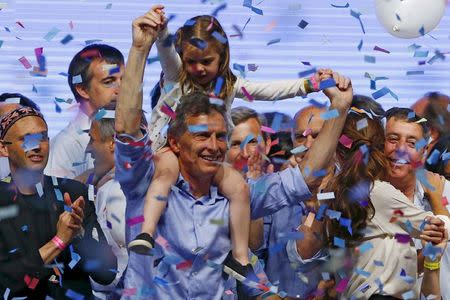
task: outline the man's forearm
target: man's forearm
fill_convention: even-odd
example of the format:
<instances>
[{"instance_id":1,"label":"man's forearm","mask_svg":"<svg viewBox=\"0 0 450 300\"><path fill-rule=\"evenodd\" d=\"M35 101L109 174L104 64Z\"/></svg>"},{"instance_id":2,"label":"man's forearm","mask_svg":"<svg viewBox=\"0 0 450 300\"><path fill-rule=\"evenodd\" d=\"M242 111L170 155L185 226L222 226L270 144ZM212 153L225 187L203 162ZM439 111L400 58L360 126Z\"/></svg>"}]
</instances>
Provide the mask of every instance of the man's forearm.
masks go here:
<instances>
[{"instance_id":1,"label":"man's forearm","mask_svg":"<svg viewBox=\"0 0 450 300\"><path fill-rule=\"evenodd\" d=\"M140 126L142 115L143 94L142 89L143 78L147 57L150 49L138 49L134 47L131 47L121 85L120 93L118 98L118 102L116 110L116 133L124 133L138 138L142 137Z\"/></svg>"},{"instance_id":2,"label":"man's forearm","mask_svg":"<svg viewBox=\"0 0 450 300\"><path fill-rule=\"evenodd\" d=\"M306 183L310 186L319 184L321 179L313 176L314 172L327 168L335 153L337 144L346 120L348 109L342 109L338 110L339 116L335 118L325 121L322 129L318 136L302 161L299 165L300 171L304 174ZM330 110L334 109L333 105L331 105Z\"/></svg>"},{"instance_id":3,"label":"man's forearm","mask_svg":"<svg viewBox=\"0 0 450 300\"><path fill-rule=\"evenodd\" d=\"M53 261L62 251L62 250L57 247L52 241L49 241L39 249L39 253L45 265Z\"/></svg>"},{"instance_id":4,"label":"man's forearm","mask_svg":"<svg viewBox=\"0 0 450 300\"><path fill-rule=\"evenodd\" d=\"M441 299L440 286L440 269L432 270L426 269L428 268L424 268L424 272L421 290L421 294L422 294L426 297L430 295L433 295L437 297L434 299ZM445 283L443 284L447 284L449 283Z\"/></svg>"}]
</instances>

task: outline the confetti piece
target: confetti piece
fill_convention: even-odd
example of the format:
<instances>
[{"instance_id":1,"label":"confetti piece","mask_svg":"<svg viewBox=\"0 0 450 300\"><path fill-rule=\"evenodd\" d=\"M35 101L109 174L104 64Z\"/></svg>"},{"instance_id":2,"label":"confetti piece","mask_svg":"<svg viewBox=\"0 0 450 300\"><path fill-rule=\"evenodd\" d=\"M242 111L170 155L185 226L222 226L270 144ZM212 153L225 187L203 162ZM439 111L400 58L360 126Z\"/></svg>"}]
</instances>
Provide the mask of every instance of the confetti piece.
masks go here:
<instances>
[{"instance_id":1,"label":"confetti piece","mask_svg":"<svg viewBox=\"0 0 450 300\"><path fill-rule=\"evenodd\" d=\"M133 226L140 223L144 222L144 216L142 215L139 216L127 219L126 222L127 225L129 226Z\"/></svg>"},{"instance_id":2,"label":"confetti piece","mask_svg":"<svg viewBox=\"0 0 450 300\"><path fill-rule=\"evenodd\" d=\"M249 71L255 72L258 68L259 67L255 64L248 64L247 67Z\"/></svg>"},{"instance_id":3,"label":"confetti piece","mask_svg":"<svg viewBox=\"0 0 450 300\"><path fill-rule=\"evenodd\" d=\"M263 15L263 11L260 9L252 6L251 9L252 11L259 15Z\"/></svg>"},{"instance_id":4,"label":"confetti piece","mask_svg":"<svg viewBox=\"0 0 450 300\"><path fill-rule=\"evenodd\" d=\"M176 118L176 114L167 103L165 103L161 106L160 111L162 112L171 118L174 119Z\"/></svg>"},{"instance_id":5,"label":"confetti piece","mask_svg":"<svg viewBox=\"0 0 450 300\"><path fill-rule=\"evenodd\" d=\"M42 38L49 42L60 32L60 29L59 29L55 27L54 27Z\"/></svg>"},{"instance_id":6,"label":"confetti piece","mask_svg":"<svg viewBox=\"0 0 450 300\"><path fill-rule=\"evenodd\" d=\"M77 84L82 83L82 79L81 74L77 75L72 78L72 84Z\"/></svg>"},{"instance_id":7,"label":"confetti piece","mask_svg":"<svg viewBox=\"0 0 450 300\"><path fill-rule=\"evenodd\" d=\"M99 110L95 115L95 120L97 120L97 121L102 119L106 114L106 110L103 108Z\"/></svg>"},{"instance_id":8,"label":"confetti piece","mask_svg":"<svg viewBox=\"0 0 450 300\"><path fill-rule=\"evenodd\" d=\"M305 29L306 27L309 23L306 21L302 19L300 23L299 22L298 27L302 28L300 29Z\"/></svg>"},{"instance_id":9,"label":"confetti piece","mask_svg":"<svg viewBox=\"0 0 450 300\"><path fill-rule=\"evenodd\" d=\"M194 133L203 132L207 132L208 130L208 125L206 124L201 124L197 125L189 125L188 128L189 132Z\"/></svg>"},{"instance_id":10,"label":"confetti piece","mask_svg":"<svg viewBox=\"0 0 450 300\"><path fill-rule=\"evenodd\" d=\"M339 5L331 4L332 7L337 8L348 8L350 6L348 2L344 5Z\"/></svg>"},{"instance_id":11,"label":"confetti piece","mask_svg":"<svg viewBox=\"0 0 450 300\"><path fill-rule=\"evenodd\" d=\"M316 68L311 68L313 69L306 70L298 73L298 77L301 78L307 77L309 75L316 73Z\"/></svg>"},{"instance_id":12,"label":"confetti piece","mask_svg":"<svg viewBox=\"0 0 450 300\"><path fill-rule=\"evenodd\" d=\"M411 238L409 234L404 234L396 233L395 235L395 239L398 240L396 241L402 244L408 244L410 242Z\"/></svg>"},{"instance_id":13,"label":"confetti piece","mask_svg":"<svg viewBox=\"0 0 450 300\"><path fill-rule=\"evenodd\" d=\"M376 57L367 55L364 56L364 61L368 63L374 63L372 64L376 63Z\"/></svg>"},{"instance_id":14,"label":"confetti piece","mask_svg":"<svg viewBox=\"0 0 450 300\"><path fill-rule=\"evenodd\" d=\"M215 105L222 106L224 105L224 101L223 100L218 98L210 97L209 100L210 103Z\"/></svg>"},{"instance_id":15,"label":"confetti piece","mask_svg":"<svg viewBox=\"0 0 450 300\"><path fill-rule=\"evenodd\" d=\"M73 41L73 36L70 34L67 35L59 42L64 45L68 44L72 39Z\"/></svg>"},{"instance_id":16,"label":"confetti piece","mask_svg":"<svg viewBox=\"0 0 450 300\"><path fill-rule=\"evenodd\" d=\"M332 87L335 87L336 85L336 83L334 79L332 78L328 78L328 79L321 81L320 81L319 85L319 89L322 90Z\"/></svg>"},{"instance_id":17,"label":"confetti piece","mask_svg":"<svg viewBox=\"0 0 450 300\"><path fill-rule=\"evenodd\" d=\"M33 290L34 290L39 282L39 279L28 276L30 275L25 275L24 280L24 281L28 287L29 288Z\"/></svg>"},{"instance_id":18,"label":"confetti piece","mask_svg":"<svg viewBox=\"0 0 450 300\"><path fill-rule=\"evenodd\" d=\"M207 42L199 38L192 37L189 41L190 44L197 48L201 50L205 50L203 49L207 48L208 44Z\"/></svg>"},{"instance_id":19,"label":"confetti piece","mask_svg":"<svg viewBox=\"0 0 450 300\"><path fill-rule=\"evenodd\" d=\"M366 243L361 244L358 248L361 254L373 248L373 247L372 243L368 242L364 242Z\"/></svg>"},{"instance_id":20,"label":"confetti piece","mask_svg":"<svg viewBox=\"0 0 450 300\"><path fill-rule=\"evenodd\" d=\"M240 29L238 25L233 24L232 27L237 33L237 34L230 35L230 37L240 37L241 39L243 38L243 34L241 29Z\"/></svg>"},{"instance_id":21,"label":"confetti piece","mask_svg":"<svg viewBox=\"0 0 450 300\"><path fill-rule=\"evenodd\" d=\"M368 127L368 122L366 118L362 119L358 121L357 120L356 126L358 131L367 127Z\"/></svg>"},{"instance_id":22,"label":"confetti piece","mask_svg":"<svg viewBox=\"0 0 450 300\"><path fill-rule=\"evenodd\" d=\"M0 48L1 48L3 44L3 40L0 40Z\"/></svg>"},{"instance_id":23,"label":"confetti piece","mask_svg":"<svg viewBox=\"0 0 450 300\"><path fill-rule=\"evenodd\" d=\"M320 114L320 118L324 120L327 120L335 118L339 116L339 112L335 109L331 110L329 110Z\"/></svg>"},{"instance_id":24,"label":"confetti piece","mask_svg":"<svg viewBox=\"0 0 450 300\"><path fill-rule=\"evenodd\" d=\"M18 205L14 204L12 205L10 205L0 208L0 221L3 220L16 217L18 214L19 213L19 209Z\"/></svg>"},{"instance_id":25,"label":"confetti piece","mask_svg":"<svg viewBox=\"0 0 450 300\"><path fill-rule=\"evenodd\" d=\"M389 88L385 87L383 87L383 88L373 93L372 92L372 96L375 100L384 96L390 92Z\"/></svg>"},{"instance_id":26,"label":"confetti piece","mask_svg":"<svg viewBox=\"0 0 450 300\"><path fill-rule=\"evenodd\" d=\"M278 38L270 40L267 44L267 46L278 43L281 41L281 38Z\"/></svg>"},{"instance_id":27,"label":"confetti piece","mask_svg":"<svg viewBox=\"0 0 450 300\"><path fill-rule=\"evenodd\" d=\"M77 300L82 300L86 297L85 296L70 289L68 289L65 294L66 297L70 299Z\"/></svg>"},{"instance_id":28,"label":"confetti piece","mask_svg":"<svg viewBox=\"0 0 450 300\"><path fill-rule=\"evenodd\" d=\"M415 50L414 55L414 57L428 57L429 51L425 50Z\"/></svg>"},{"instance_id":29,"label":"confetti piece","mask_svg":"<svg viewBox=\"0 0 450 300\"><path fill-rule=\"evenodd\" d=\"M352 145L352 141L353 142L351 138L350 138L344 134L343 133L339 139L339 143L340 143L345 147L350 149Z\"/></svg>"},{"instance_id":30,"label":"confetti piece","mask_svg":"<svg viewBox=\"0 0 450 300\"><path fill-rule=\"evenodd\" d=\"M234 63L233 65L233 69L239 71L241 76L245 78L245 66L243 65L239 65L241 64Z\"/></svg>"},{"instance_id":31,"label":"confetti piece","mask_svg":"<svg viewBox=\"0 0 450 300\"><path fill-rule=\"evenodd\" d=\"M249 142L253 139L254 139L254 138L253 134L248 134L250 135L247 135L240 145L240 149L243 150Z\"/></svg>"},{"instance_id":32,"label":"confetti piece","mask_svg":"<svg viewBox=\"0 0 450 300\"><path fill-rule=\"evenodd\" d=\"M309 212L309 213L305 221L304 220L304 225L309 228L312 226L314 220L316 215L312 212Z\"/></svg>"},{"instance_id":33,"label":"confetti piece","mask_svg":"<svg viewBox=\"0 0 450 300\"><path fill-rule=\"evenodd\" d=\"M220 43L225 44L228 42L227 38L221 35L219 32L215 31L212 34L212 36L220 42Z\"/></svg>"},{"instance_id":34,"label":"confetti piece","mask_svg":"<svg viewBox=\"0 0 450 300\"><path fill-rule=\"evenodd\" d=\"M266 132L272 134L276 133L272 128L265 126L261 126L261 131Z\"/></svg>"},{"instance_id":35,"label":"confetti piece","mask_svg":"<svg viewBox=\"0 0 450 300\"><path fill-rule=\"evenodd\" d=\"M361 28L363 33L365 34L365 31L364 26L362 22L360 17L361 15L361 13L351 10L350 9L350 14L359 21Z\"/></svg>"},{"instance_id":36,"label":"confetti piece","mask_svg":"<svg viewBox=\"0 0 450 300\"><path fill-rule=\"evenodd\" d=\"M241 89L244 95L248 100L250 102L252 102L254 100L253 96L251 96L245 88L246 87L241 87Z\"/></svg>"},{"instance_id":37,"label":"confetti piece","mask_svg":"<svg viewBox=\"0 0 450 300\"><path fill-rule=\"evenodd\" d=\"M40 143L46 139L42 133L38 133L34 134L28 134L24 136L24 141L21 146L24 150L26 152L36 149L40 147Z\"/></svg>"},{"instance_id":38,"label":"confetti piece","mask_svg":"<svg viewBox=\"0 0 450 300\"><path fill-rule=\"evenodd\" d=\"M271 21L267 26L266 26L264 30L267 32L269 32L273 30L277 25L277 24L276 20Z\"/></svg>"},{"instance_id":39,"label":"confetti piece","mask_svg":"<svg viewBox=\"0 0 450 300\"><path fill-rule=\"evenodd\" d=\"M371 273L358 268L355 268L355 272L360 275L364 277L368 277L372 274Z\"/></svg>"},{"instance_id":40,"label":"confetti piece","mask_svg":"<svg viewBox=\"0 0 450 300\"><path fill-rule=\"evenodd\" d=\"M325 214L331 219L339 220L341 217L341 212L329 209L327 210L326 210Z\"/></svg>"},{"instance_id":41,"label":"confetti piece","mask_svg":"<svg viewBox=\"0 0 450 300\"><path fill-rule=\"evenodd\" d=\"M43 190L42 184L39 181L35 186L38 194L40 198L41 197L42 197L44 193Z\"/></svg>"},{"instance_id":42,"label":"confetti piece","mask_svg":"<svg viewBox=\"0 0 450 300\"><path fill-rule=\"evenodd\" d=\"M383 52L389 54L390 54L390 51L387 50L377 46L375 46L373 50L376 51Z\"/></svg>"},{"instance_id":43,"label":"confetti piece","mask_svg":"<svg viewBox=\"0 0 450 300\"><path fill-rule=\"evenodd\" d=\"M296 154L298 154L304 152L308 150L308 148L303 145L301 145L291 150L290 152L295 155Z\"/></svg>"},{"instance_id":44,"label":"confetti piece","mask_svg":"<svg viewBox=\"0 0 450 300\"><path fill-rule=\"evenodd\" d=\"M319 208L317 213L316 218L318 221L322 221L324 213L327 209L328 205L326 204L321 204Z\"/></svg>"},{"instance_id":45,"label":"confetti piece","mask_svg":"<svg viewBox=\"0 0 450 300\"><path fill-rule=\"evenodd\" d=\"M69 264L68 265L70 269L73 269L78 263L81 259L81 257L78 253L71 251L71 260Z\"/></svg>"},{"instance_id":46,"label":"confetti piece","mask_svg":"<svg viewBox=\"0 0 450 300\"><path fill-rule=\"evenodd\" d=\"M191 260L188 260L184 261L180 263L176 264L176 269L179 270L190 268L192 265L193 264Z\"/></svg>"},{"instance_id":47,"label":"confetti piece","mask_svg":"<svg viewBox=\"0 0 450 300\"><path fill-rule=\"evenodd\" d=\"M112 3L108 3L105 8L106 9L111 9L112 7Z\"/></svg>"},{"instance_id":48,"label":"confetti piece","mask_svg":"<svg viewBox=\"0 0 450 300\"><path fill-rule=\"evenodd\" d=\"M60 113L61 113L62 110L60 106L55 102L54 101L55 105L55 112ZM37 91L36 92L37 94Z\"/></svg>"},{"instance_id":49,"label":"confetti piece","mask_svg":"<svg viewBox=\"0 0 450 300\"><path fill-rule=\"evenodd\" d=\"M423 25L419 30L419 32L423 37L425 34L425 29Z\"/></svg>"},{"instance_id":50,"label":"confetti piece","mask_svg":"<svg viewBox=\"0 0 450 300\"><path fill-rule=\"evenodd\" d=\"M147 64L151 64L155 62L160 61L160 60L159 56L154 56L156 57L151 57L147 58Z\"/></svg>"},{"instance_id":51,"label":"confetti piece","mask_svg":"<svg viewBox=\"0 0 450 300\"><path fill-rule=\"evenodd\" d=\"M343 279L338 283L336 287L336 291L340 293L343 293L346 289L350 278L345 278Z\"/></svg>"},{"instance_id":52,"label":"confetti piece","mask_svg":"<svg viewBox=\"0 0 450 300\"><path fill-rule=\"evenodd\" d=\"M327 192L325 193L317 193L317 198L319 201L324 200L336 199L335 198L334 192Z\"/></svg>"},{"instance_id":53,"label":"confetti piece","mask_svg":"<svg viewBox=\"0 0 450 300\"><path fill-rule=\"evenodd\" d=\"M219 95L222 89L222 88L224 81L223 77L219 76L216 81L215 88L214 92L216 96Z\"/></svg>"},{"instance_id":54,"label":"confetti piece","mask_svg":"<svg viewBox=\"0 0 450 300\"><path fill-rule=\"evenodd\" d=\"M408 291L402 294L402 299L406 300L409 299L414 299L416 298L415 293L411 290L409 291Z\"/></svg>"},{"instance_id":55,"label":"confetti piece","mask_svg":"<svg viewBox=\"0 0 450 300\"><path fill-rule=\"evenodd\" d=\"M406 75L410 76L408 75L424 75L424 71L423 70L419 70L417 71L408 71L407 70Z\"/></svg>"},{"instance_id":56,"label":"confetti piece","mask_svg":"<svg viewBox=\"0 0 450 300\"><path fill-rule=\"evenodd\" d=\"M74 27L74 25L73 21L70 21L69 23L69 27L72 31Z\"/></svg>"},{"instance_id":57,"label":"confetti piece","mask_svg":"<svg viewBox=\"0 0 450 300\"><path fill-rule=\"evenodd\" d=\"M18 59L21 64L27 69L30 69L32 67L30 63L26 57L24 56Z\"/></svg>"}]
</instances>

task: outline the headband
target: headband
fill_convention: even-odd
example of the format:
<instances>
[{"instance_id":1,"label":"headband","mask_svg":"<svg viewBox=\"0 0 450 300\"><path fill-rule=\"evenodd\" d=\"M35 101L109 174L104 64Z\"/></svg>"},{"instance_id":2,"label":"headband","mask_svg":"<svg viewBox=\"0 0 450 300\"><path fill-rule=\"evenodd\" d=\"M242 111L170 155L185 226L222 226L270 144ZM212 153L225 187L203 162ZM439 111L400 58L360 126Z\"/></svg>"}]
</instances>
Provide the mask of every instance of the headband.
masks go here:
<instances>
[{"instance_id":1,"label":"headband","mask_svg":"<svg viewBox=\"0 0 450 300\"><path fill-rule=\"evenodd\" d=\"M38 117L40 118L47 124L42 114L38 111L30 107L20 107L4 115L0 118L0 140L3 140L7 132L14 124L16 122L21 119L25 117L32 116Z\"/></svg>"}]
</instances>

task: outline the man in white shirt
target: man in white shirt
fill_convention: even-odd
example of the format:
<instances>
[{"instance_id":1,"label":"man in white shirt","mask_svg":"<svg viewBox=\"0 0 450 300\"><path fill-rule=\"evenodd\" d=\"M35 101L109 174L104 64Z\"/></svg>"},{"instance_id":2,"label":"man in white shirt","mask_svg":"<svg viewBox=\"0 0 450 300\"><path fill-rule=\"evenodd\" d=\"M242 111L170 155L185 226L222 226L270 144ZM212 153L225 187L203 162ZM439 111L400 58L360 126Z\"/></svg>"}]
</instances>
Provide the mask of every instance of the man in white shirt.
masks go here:
<instances>
[{"instance_id":1,"label":"man in white shirt","mask_svg":"<svg viewBox=\"0 0 450 300\"><path fill-rule=\"evenodd\" d=\"M21 94L17 93L4 93L0 95L0 117L9 112L18 108L20 105L28 107L32 107L38 111L40 111L39 107L30 99ZM0 180L6 177L10 174L9 162L7 157L0 157Z\"/></svg>"},{"instance_id":2,"label":"man in white shirt","mask_svg":"<svg viewBox=\"0 0 450 300\"><path fill-rule=\"evenodd\" d=\"M427 143L429 136L429 132L426 120L419 117L409 108L392 108L386 112L386 130L385 153L390 163L389 173L388 174L390 183L408 197L416 206L428 211L432 211L436 214L448 214L443 207L450 211L450 207L445 199L450 199L450 182L436 174L427 171L422 168L427 156L426 154L428 146ZM440 277L441 287L441 292L443 299L450 300L450 286L444 283L450 282L450 248L448 247L442 258ZM426 192L433 185L429 182L434 182L433 187L442 193L442 203L429 203Z\"/></svg>"},{"instance_id":3,"label":"man in white shirt","mask_svg":"<svg viewBox=\"0 0 450 300\"><path fill-rule=\"evenodd\" d=\"M72 179L86 171L93 168L93 161L91 157L85 153L86 147L89 141L88 132L92 121L90 120L99 109L115 103L118 96L124 65L124 58L120 51L113 47L102 44L94 44L85 47L75 55L70 64L68 72L68 82L77 102L79 103L79 110L77 116L60 132L50 141L51 150L48 163L45 172L48 175L71 178Z\"/></svg>"},{"instance_id":4,"label":"man in white shirt","mask_svg":"<svg viewBox=\"0 0 450 300\"><path fill-rule=\"evenodd\" d=\"M90 153L94 161L94 171L95 175L99 180L96 186L97 191L95 201L94 202L98 221L105 235L108 242L117 258L118 267L116 279L109 286L104 286L97 284L91 280L91 283L96 297L102 299L107 299L109 294L112 292L120 280L128 262L128 256L125 239L125 217L126 199L121 189L119 182L114 180L115 167L114 166L114 150L115 146L114 137L115 130L114 125L114 111L106 109L104 117L98 120L93 120L89 133L90 140L87 146L86 152Z\"/></svg>"}]
</instances>

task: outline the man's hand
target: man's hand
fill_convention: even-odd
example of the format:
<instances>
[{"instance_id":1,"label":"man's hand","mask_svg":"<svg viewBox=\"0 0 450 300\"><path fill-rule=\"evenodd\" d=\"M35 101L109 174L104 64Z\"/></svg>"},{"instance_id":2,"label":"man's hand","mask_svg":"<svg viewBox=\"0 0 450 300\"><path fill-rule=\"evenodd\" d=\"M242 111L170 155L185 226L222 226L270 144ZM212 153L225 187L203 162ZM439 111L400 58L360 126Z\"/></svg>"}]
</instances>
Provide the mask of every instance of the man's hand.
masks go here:
<instances>
[{"instance_id":1,"label":"man's hand","mask_svg":"<svg viewBox=\"0 0 450 300\"><path fill-rule=\"evenodd\" d=\"M426 171L426 179L434 189L433 190L427 186L424 186L424 191L435 215L444 215L450 217L450 215L448 211L444 205L442 201L443 192L445 183L445 179L444 177L432 172Z\"/></svg>"},{"instance_id":2,"label":"man's hand","mask_svg":"<svg viewBox=\"0 0 450 300\"><path fill-rule=\"evenodd\" d=\"M430 242L436 245L436 244L440 244L444 238L446 230L445 229L445 225L444 221L443 221L437 217L432 216L434 217L428 217L426 218L427 222L420 236L421 239L426 242Z\"/></svg>"},{"instance_id":3,"label":"man's hand","mask_svg":"<svg viewBox=\"0 0 450 300\"><path fill-rule=\"evenodd\" d=\"M69 194L65 192L64 197L64 201L66 205L72 208L72 212L64 211L59 217L57 225L57 231L56 235L66 244L70 243L75 236L79 234L82 230L82 225L84 217L84 210L85 202L83 197L81 196L72 204Z\"/></svg>"},{"instance_id":4,"label":"man's hand","mask_svg":"<svg viewBox=\"0 0 450 300\"><path fill-rule=\"evenodd\" d=\"M164 6L160 4L156 4L145 14L135 19L132 24L132 46L138 49L143 50L148 50L156 39L160 30L167 25L167 20L164 15Z\"/></svg>"},{"instance_id":5,"label":"man's hand","mask_svg":"<svg viewBox=\"0 0 450 300\"><path fill-rule=\"evenodd\" d=\"M274 172L274 168L273 164L269 164L266 166L265 162L259 149L257 149L257 150L250 154L249 158L247 162L248 170L246 174L246 178L257 179L265 174L269 174Z\"/></svg>"}]
</instances>

